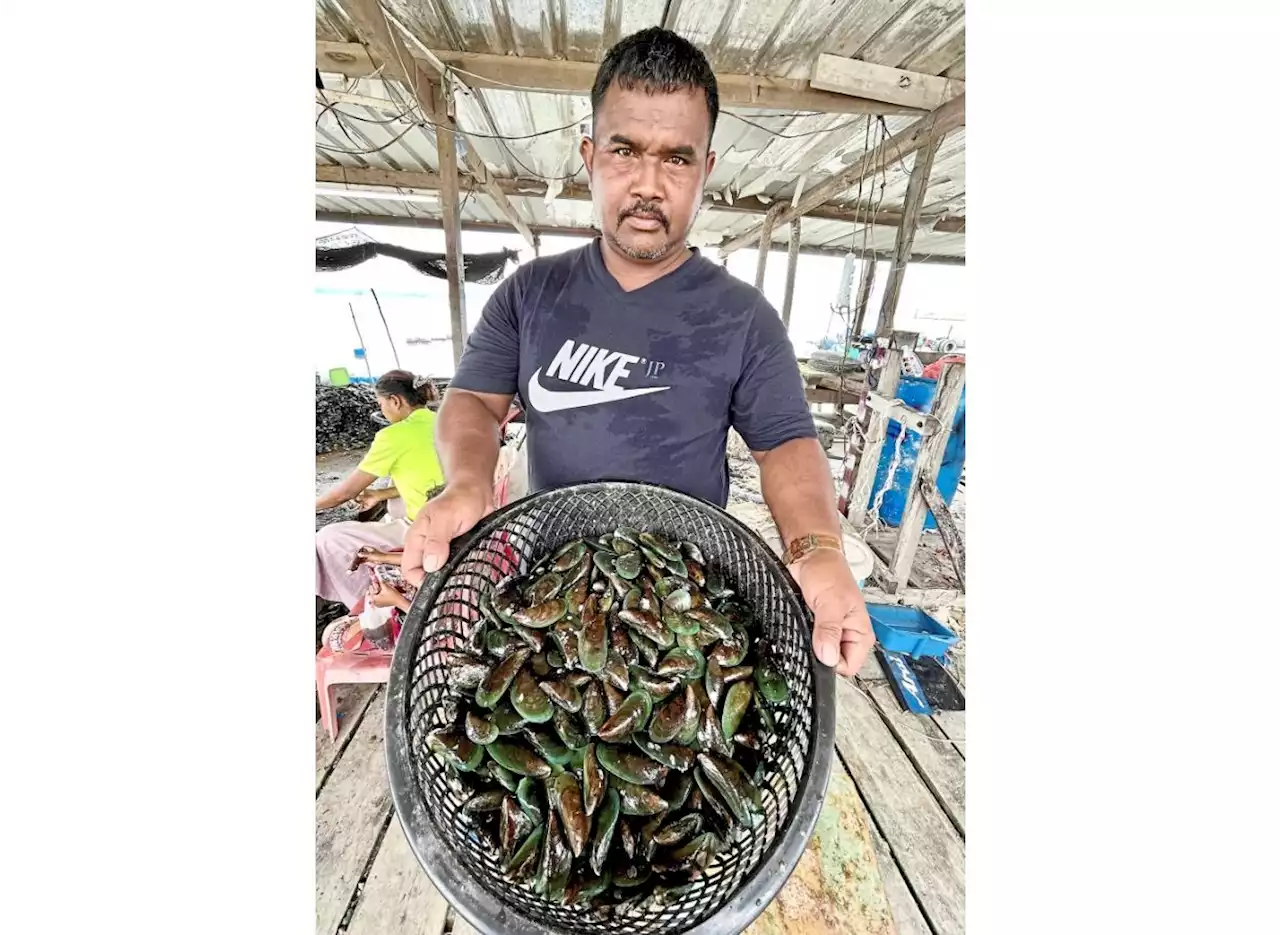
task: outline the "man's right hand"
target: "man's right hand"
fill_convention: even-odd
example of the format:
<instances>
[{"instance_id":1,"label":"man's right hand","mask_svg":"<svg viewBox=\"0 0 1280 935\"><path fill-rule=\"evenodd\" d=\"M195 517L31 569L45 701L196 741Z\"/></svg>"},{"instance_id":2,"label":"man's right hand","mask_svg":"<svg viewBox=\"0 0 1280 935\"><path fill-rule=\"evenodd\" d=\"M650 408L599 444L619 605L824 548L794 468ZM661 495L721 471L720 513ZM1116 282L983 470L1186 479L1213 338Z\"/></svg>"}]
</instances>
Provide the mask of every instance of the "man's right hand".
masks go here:
<instances>
[{"instance_id":1,"label":"man's right hand","mask_svg":"<svg viewBox=\"0 0 1280 935\"><path fill-rule=\"evenodd\" d=\"M447 561L451 540L471 529L494 508L492 484L483 486L451 484L440 495L430 500L421 508L406 537L401 571L403 578L415 587L421 587L426 575L440 569Z\"/></svg>"}]
</instances>

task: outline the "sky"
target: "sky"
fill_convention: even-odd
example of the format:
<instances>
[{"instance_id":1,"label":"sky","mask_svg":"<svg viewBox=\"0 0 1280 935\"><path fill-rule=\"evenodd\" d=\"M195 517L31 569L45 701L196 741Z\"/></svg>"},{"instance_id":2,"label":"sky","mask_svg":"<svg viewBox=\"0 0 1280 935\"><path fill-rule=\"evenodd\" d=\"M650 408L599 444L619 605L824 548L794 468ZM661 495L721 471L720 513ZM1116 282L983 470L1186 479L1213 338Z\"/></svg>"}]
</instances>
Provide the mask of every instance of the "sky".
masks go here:
<instances>
[{"instance_id":1,"label":"sky","mask_svg":"<svg viewBox=\"0 0 1280 935\"><path fill-rule=\"evenodd\" d=\"M453 373L446 281L418 273L400 260L378 257L351 269L314 274L316 325L312 330L314 369L323 375L335 367L346 367L353 376L375 375L398 366L420 374L444 377ZM900 330L915 330L928 337L964 337L966 309L965 267L916 263L906 270L895 323ZM836 257L800 255L798 264L789 335L799 354L805 354L827 333L837 334L840 328L830 312L837 296L843 260ZM441 230L365 225L360 228L376 240L425 251L444 252L444 236ZM484 231L463 231L463 251L479 253L509 248L519 250L522 263L534 258L532 251L518 235ZM764 294L780 310L785 286L786 254L774 251L767 264ZM495 287L466 283L465 298L469 329L474 327ZM754 282L757 251L744 249L731 254L728 270L743 281ZM867 316L867 328L873 323L882 298L889 264L880 262ZM542 237L543 256L575 248L587 242L579 237ZM349 229L349 224L316 222L317 238ZM385 327L369 290L375 291L386 320ZM366 362L356 358L353 351L363 345L367 350ZM436 339L430 343L408 343L413 339Z\"/></svg>"}]
</instances>

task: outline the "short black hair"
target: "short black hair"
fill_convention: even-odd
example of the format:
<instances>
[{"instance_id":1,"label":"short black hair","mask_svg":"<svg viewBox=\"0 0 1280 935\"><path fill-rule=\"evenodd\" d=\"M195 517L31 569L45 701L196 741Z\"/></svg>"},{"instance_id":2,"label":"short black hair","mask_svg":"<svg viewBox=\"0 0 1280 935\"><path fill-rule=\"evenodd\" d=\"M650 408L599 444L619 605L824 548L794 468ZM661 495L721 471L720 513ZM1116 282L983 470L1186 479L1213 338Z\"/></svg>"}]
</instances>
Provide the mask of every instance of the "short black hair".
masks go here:
<instances>
[{"instance_id":1,"label":"short black hair","mask_svg":"<svg viewBox=\"0 0 1280 935\"><path fill-rule=\"evenodd\" d=\"M710 118L710 128L713 135L719 109L718 88L715 76L705 55L696 45L672 31L659 27L650 27L623 38L608 50L598 69L591 93L593 121L609 87L614 84L625 90L643 89L650 93L667 93L697 89L704 90Z\"/></svg>"}]
</instances>

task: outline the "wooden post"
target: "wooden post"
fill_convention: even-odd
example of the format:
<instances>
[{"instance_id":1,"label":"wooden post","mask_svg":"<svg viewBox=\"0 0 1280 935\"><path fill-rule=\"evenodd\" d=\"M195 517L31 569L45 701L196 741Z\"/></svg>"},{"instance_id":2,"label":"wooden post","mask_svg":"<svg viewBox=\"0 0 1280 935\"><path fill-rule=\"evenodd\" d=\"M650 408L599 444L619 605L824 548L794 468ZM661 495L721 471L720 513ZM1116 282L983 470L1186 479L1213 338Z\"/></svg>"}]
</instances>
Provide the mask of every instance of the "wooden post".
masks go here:
<instances>
[{"instance_id":1,"label":"wooden post","mask_svg":"<svg viewBox=\"0 0 1280 935\"><path fill-rule=\"evenodd\" d=\"M457 150L453 119L449 115L449 97L451 91L446 81L432 88L433 99L438 162L442 183L440 198L444 222L446 265L454 362L456 366L461 360L466 338L465 292L462 275L461 226Z\"/></svg>"},{"instance_id":2,"label":"wooden post","mask_svg":"<svg viewBox=\"0 0 1280 935\"><path fill-rule=\"evenodd\" d=\"M798 262L798 255L801 233L801 218L796 218L790 224L790 239L788 253L788 262L783 306L781 314L784 327L789 327Z\"/></svg>"},{"instance_id":3,"label":"wooden post","mask_svg":"<svg viewBox=\"0 0 1280 935\"><path fill-rule=\"evenodd\" d=\"M876 336L887 336L893 331L893 322L905 272L912 250L916 230L935 156L942 141L942 135L934 135L916 154L905 197L902 221L898 229L894 254L878 319L876 331Z\"/></svg>"},{"instance_id":4,"label":"wooden post","mask_svg":"<svg viewBox=\"0 0 1280 935\"><path fill-rule=\"evenodd\" d=\"M853 311L853 321L850 331L851 340L856 340L861 336L876 271L877 262L873 254L868 254L863 257L858 290L855 305Z\"/></svg>"},{"instance_id":5,"label":"wooden post","mask_svg":"<svg viewBox=\"0 0 1280 935\"><path fill-rule=\"evenodd\" d=\"M963 538L934 480L926 476L920 476L919 486L929 511L934 517L946 548L952 560L961 589L965 589L965 578L966 556Z\"/></svg>"},{"instance_id":6,"label":"wooden post","mask_svg":"<svg viewBox=\"0 0 1280 935\"><path fill-rule=\"evenodd\" d=\"M758 255L755 282L756 288L763 291L766 266L770 250L774 219L777 214L776 208L771 208L764 216L758 247Z\"/></svg>"},{"instance_id":7,"label":"wooden post","mask_svg":"<svg viewBox=\"0 0 1280 935\"><path fill-rule=\"evenodd\" d=\"M848 518L859 531L865 523L874 482L886 438L889 419L887 412L876 411L867 406L870 416L863 446L848 501ZM892 348L886 354L876 392L889 399L895 398L901 377L902 349ZM892 483L892 477L887 482Z\"/></svg>"},{"instance_id":8,"label":"wooden post","mask_svg":"<svg viewBox=\"0 0 1280 935\"><path fill-rule=\"evenodd\" d=\"M907 585L914 557L922 534L928 508L919 482L923 476L935 483L959 405L965 382L965 365L951 364L943 368L930 412L941 424L939 431L925 438L921 444L908 487L897 539L889 569L891 579L885 584L888 593L895 593Z\"/></svg>"}]
</instances>

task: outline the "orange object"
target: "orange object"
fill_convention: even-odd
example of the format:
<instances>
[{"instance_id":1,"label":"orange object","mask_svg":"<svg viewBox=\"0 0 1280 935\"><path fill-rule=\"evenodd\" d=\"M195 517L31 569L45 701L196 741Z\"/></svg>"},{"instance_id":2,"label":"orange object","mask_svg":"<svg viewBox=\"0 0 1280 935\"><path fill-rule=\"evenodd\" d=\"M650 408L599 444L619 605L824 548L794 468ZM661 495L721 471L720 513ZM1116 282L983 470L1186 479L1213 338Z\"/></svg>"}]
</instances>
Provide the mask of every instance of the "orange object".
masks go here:
<instances>
[{"instance_id":1,"label":"orange object","mask_svg":"<svg viewBox=\"0 0 1280 935\"><path fill-rule=\"evenodd\" d=\"M944 365L952 363L964 363L966 359L964 355L948 355L926 366L923 371L922 377L926 379L935 380L939 379Z\"/></svg>"}]
</instances>

